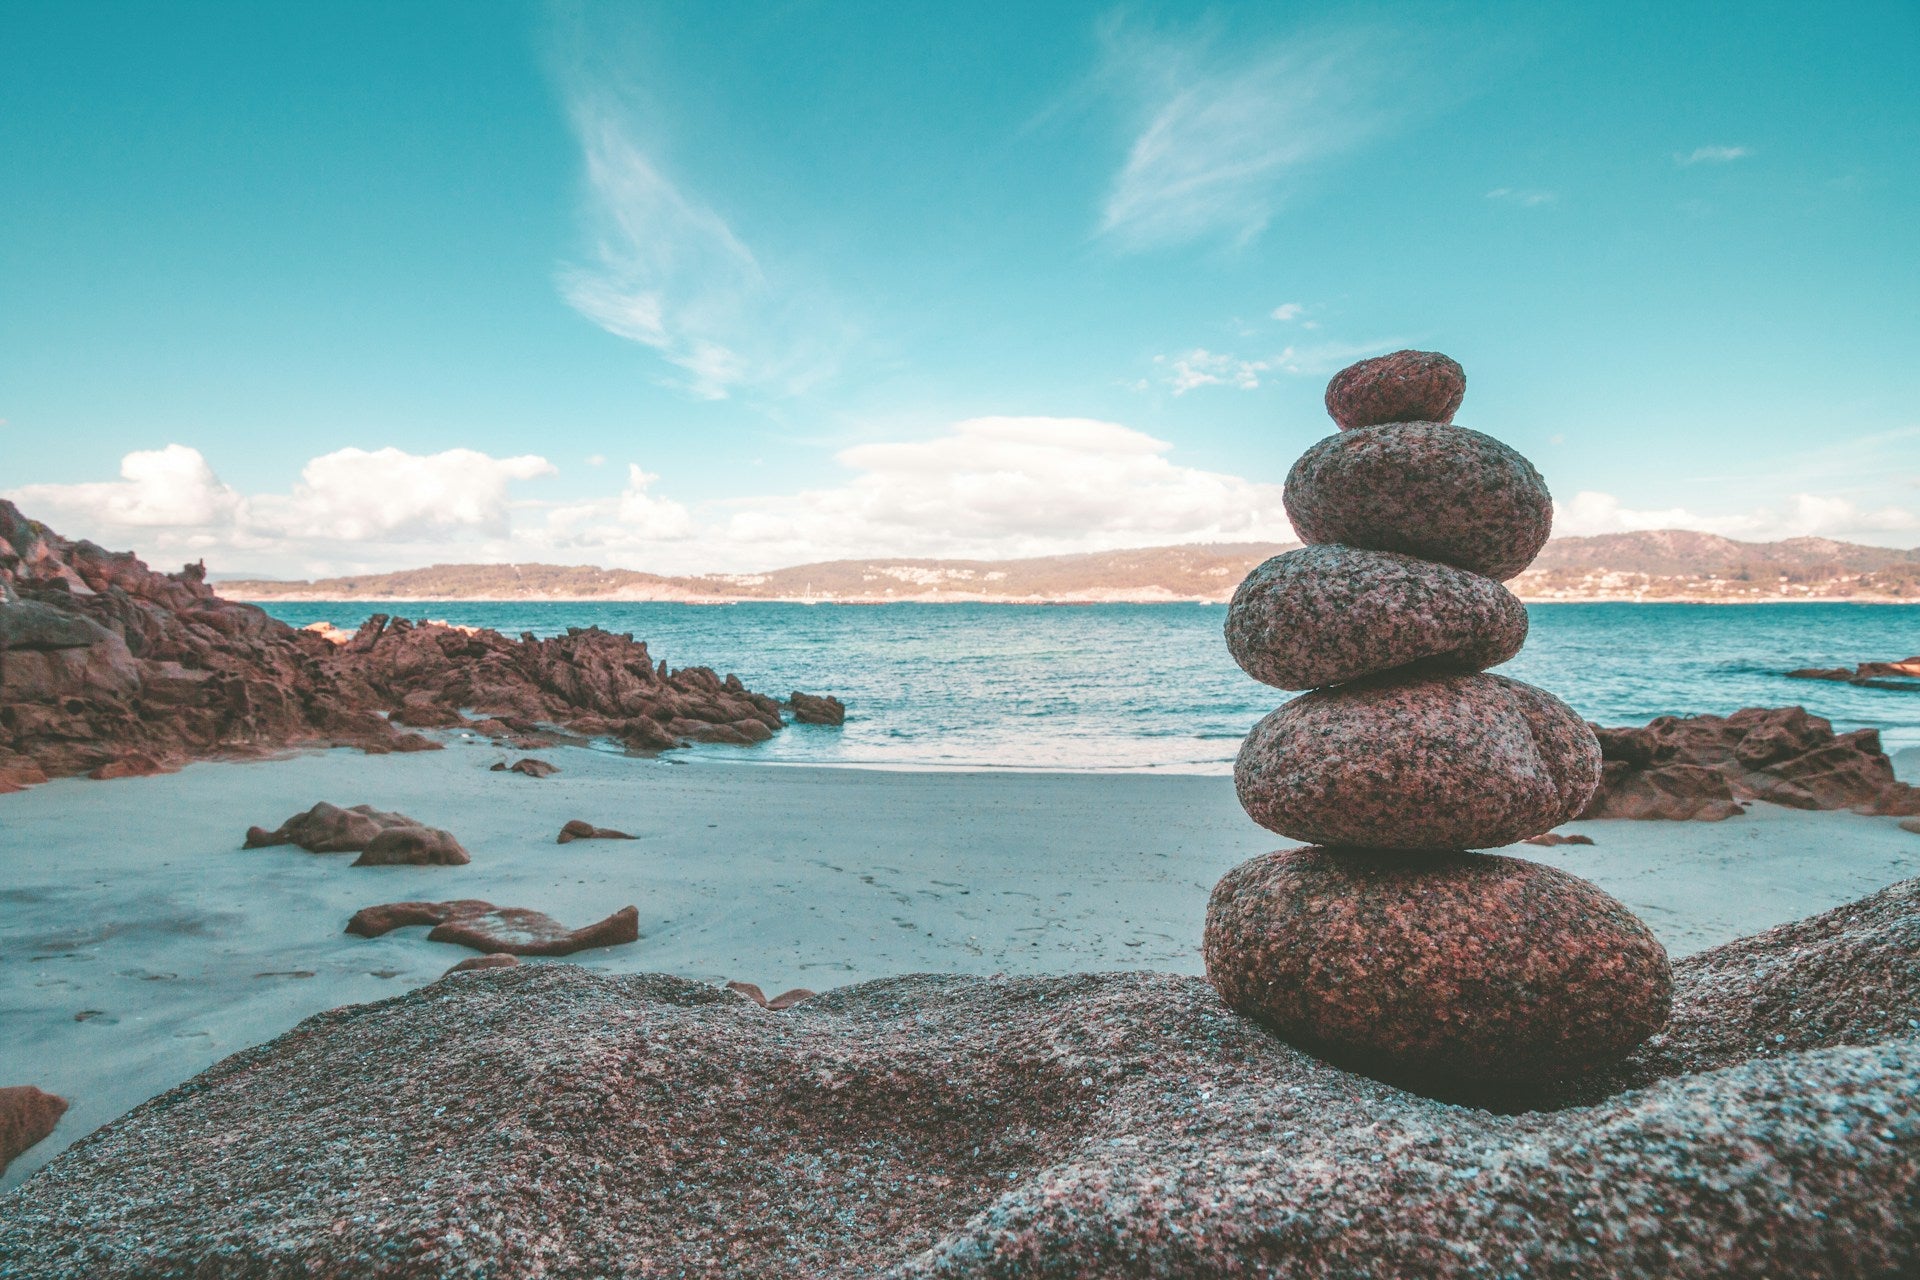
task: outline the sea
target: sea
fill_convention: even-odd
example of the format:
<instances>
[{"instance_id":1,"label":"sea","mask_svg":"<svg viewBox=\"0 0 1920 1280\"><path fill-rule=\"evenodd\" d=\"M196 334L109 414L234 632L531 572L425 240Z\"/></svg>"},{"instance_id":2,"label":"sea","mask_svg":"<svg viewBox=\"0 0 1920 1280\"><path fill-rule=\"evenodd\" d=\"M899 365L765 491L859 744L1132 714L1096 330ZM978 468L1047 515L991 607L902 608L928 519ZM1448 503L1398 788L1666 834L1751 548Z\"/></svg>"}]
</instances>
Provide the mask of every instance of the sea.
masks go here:
<instances>
[{"instance_id":1,"label":"sea","mask_svg":"<svg viewBox=\"0 0 1920 1280\"><path fill-rule=\"evenodd\" d=\"M601 602L270 602L263 607L296 627L322 620L353 629L373 612L544 636L595 625L647 641L655 660L737 674L749 688L784 698L793 690L839 696L849 708L843 728L796 725L755 748L701 747L682 758L864 767L1228 773L1240 741L1253 723L1291 696L1250 680L1231 660L1223 639L1225 605L1181 604L1008 605L910 603L866 606L760 602L713 605ZM1878 728L1888 752L1920 746L1920 693L1783 677L1786 670L1901 659L1920 652L1920 606L1788 602L1767 604L1555 603L1531 605L1527 648L1498 672L1550 689L1590 720L1610 726L1643 724L1655 716L1730 712L1745 706L1801 705L1839 729Z\"/></svg>"}]
</instances>

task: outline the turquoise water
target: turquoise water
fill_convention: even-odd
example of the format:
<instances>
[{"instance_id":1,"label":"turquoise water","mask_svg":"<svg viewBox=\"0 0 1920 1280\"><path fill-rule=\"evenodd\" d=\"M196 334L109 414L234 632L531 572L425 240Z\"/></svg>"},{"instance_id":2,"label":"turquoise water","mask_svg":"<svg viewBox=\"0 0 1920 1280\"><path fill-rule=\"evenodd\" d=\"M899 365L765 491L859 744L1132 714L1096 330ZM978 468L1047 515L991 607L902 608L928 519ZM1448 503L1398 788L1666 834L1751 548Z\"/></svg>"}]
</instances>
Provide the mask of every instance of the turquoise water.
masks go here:
<instances>
[{"instance_id":1,"label":"turquoise water","mask_svg":"<svg viewBox=\"0 0 1920 1280\"><path fill-rule=\"evenodd\" d=\"M702 665L737 674L752 688L782 696L795 689L839 695L849 706L849 722L839 730L799 726L752 750L701 749L771 762L914 766L1225 771L1248 727L1287 696L1248 679L1229 658L1221 634L1226 607L1198 605L1021 606L933 605L846 606L758 603L715 606L639 603L468 602L381 605L380 612L545 635L588 624L634 634L674 666ZM1536 604L1528 647L1500 672L1549 688L1600 724L1639 724L1656 715L1731 711L1743 706L1800 704L1843 729L1878 727L1889 750L1920 744L1920 694L1781 678L1786 669L1901 658L1920 652L1920 608L1822 603L1743 605ZM272 602L268 611L297 626L324 619L351 629L373 611L365 604Z\"/></svg>"}]
</instances>

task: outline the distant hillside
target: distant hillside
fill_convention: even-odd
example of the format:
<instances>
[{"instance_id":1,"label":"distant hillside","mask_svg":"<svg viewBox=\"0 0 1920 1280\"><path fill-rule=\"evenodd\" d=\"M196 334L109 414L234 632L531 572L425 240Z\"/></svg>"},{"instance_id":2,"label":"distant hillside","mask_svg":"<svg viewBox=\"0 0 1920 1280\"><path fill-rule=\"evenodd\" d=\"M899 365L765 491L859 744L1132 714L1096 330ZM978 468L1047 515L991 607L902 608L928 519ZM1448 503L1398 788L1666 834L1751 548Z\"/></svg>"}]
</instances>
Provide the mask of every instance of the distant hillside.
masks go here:
<instances>
[{"instance_id":1,"label":"distant hillside","mask_svg":"<svg viewBox=\"0 0 1920 1280\"><path fill-rule=\"evenodd\" d=\"M1297 544L1232 543L1163 547L998 561L887 558L825 562L750 574L667 576L634 571L536 564L443 565L386 574L304 581L226 580L218 585L223 595L237 599L409 601L554 599L715 602L766 599L875 603L893 601L1097 602L1104 601L1225 601L1250 567ZM1920 551L1880 548L1807 537L1759 544L1686 531L1655 531L1553 540L1530 569L1509 584L1524 598L1535 600L1688 599L1723 601L1815 598L1920 601Z\"/></svg>"}]
</instances>

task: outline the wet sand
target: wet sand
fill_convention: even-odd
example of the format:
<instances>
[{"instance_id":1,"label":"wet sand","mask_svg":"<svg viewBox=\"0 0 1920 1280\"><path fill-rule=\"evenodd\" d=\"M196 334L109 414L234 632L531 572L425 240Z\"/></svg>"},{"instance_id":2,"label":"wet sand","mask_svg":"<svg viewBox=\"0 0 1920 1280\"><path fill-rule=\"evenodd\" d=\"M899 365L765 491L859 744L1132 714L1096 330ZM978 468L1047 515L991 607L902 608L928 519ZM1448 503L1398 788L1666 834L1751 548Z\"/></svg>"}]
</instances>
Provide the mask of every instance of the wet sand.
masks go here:
<instances>
[{"instance_id":1,"label":"wet sand","mask_svg":"<svg viewBox=\"0 0 1920 1280\"><path fill-rule=\"evenodd\" d=\"M399 995L473 953L407 929L370 941L341 931L358 907L403 899L483 898L583 925L631 902L640 909L640 942L570 958L593 968L816 988L915 971L1042 973L1118 969L1201 972L1200 936L1209 889L1237 861L1283 844L1241 814L1228 778L1175 775L878 771L638 759L564 747L540 752L563 771L542 781L487 768L512 757L484 744L458 744L443 752L381 757L336 750L266 762L194 765L175 775L101 783L69 779L0 799L0 1084L34 1084L73 1101L54 1136L15 1161L0 1187L11 1187L83 1134L234 1051L262 1042L323 1008ZM1920 871L1920 839L1890 819L1759 807L1728 823L1575 823L1598 845L1514 850L1597 881L1640 913L1677 956L1845 902ZM274 825L321 799L399 810L456 834L474 856L469 867L350 868L353 856L239 848L248 824ZM570 817L632 832L638 841L554 843Z\"/></svg>"}]
</instances>

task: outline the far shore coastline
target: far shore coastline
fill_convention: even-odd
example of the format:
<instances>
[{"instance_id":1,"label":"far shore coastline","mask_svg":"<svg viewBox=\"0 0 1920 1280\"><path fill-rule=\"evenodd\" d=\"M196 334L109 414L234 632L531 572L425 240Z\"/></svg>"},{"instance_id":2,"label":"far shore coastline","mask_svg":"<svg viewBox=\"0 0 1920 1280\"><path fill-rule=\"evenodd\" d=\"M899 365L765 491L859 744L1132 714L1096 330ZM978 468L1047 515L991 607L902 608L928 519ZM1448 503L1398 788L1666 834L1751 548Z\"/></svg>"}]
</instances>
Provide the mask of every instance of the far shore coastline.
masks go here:
<instances>
[{"instance_id":1,"label":"far shore coastline","mask_svg":"<svg viewBox=\"0 0 1920 1280\"><path fill-rule=\"evenodd\" d=\"M673 604L696 605L774 604L877 606L904 604L949 605L1073 606L1110 604L1226 606L1231 596L1180 596L1125 593L1064 597L1013 597L936 593L907 596L844 597L800 596L675 596L632 593L589 595L533 594L498 596L403 595L385 596L293 592L265 594L221 592L223 598L262 606L277 603L378 605L387 604ZM1619 603L1653 605L1743 605L1810 604L1920 605L1920 597L1771 595L1750 597L1602 595L1541 597L1520 593L1518 599L1530 605Z\"/></svg>"}]
</instances>

